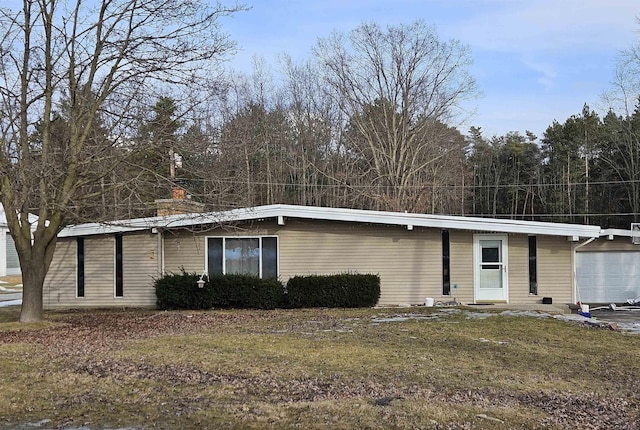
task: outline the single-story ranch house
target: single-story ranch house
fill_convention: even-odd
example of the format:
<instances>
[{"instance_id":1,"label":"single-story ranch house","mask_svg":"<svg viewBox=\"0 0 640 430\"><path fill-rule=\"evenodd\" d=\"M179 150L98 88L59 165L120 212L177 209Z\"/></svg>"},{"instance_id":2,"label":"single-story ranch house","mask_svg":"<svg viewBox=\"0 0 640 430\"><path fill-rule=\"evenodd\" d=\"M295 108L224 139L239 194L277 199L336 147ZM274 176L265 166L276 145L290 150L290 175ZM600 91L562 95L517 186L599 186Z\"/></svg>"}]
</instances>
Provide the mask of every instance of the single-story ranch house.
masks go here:
<instances>
[{"instance_id":1,"label":"single-story ranch house","mask_svg":"<svg viewBox=\"0 0 640 430\"><path fill-rule=\"evenodd\" d=\"M44 287L44 308L131 306L152 306L156 303L153 281L165 273L185 271L201 273L251 273L262 277L277 276L284 282L294 275L342 273L346 272L379 274L381 279L380 305L424 304L427 297L440 301L456 301L466 304L494 303L531 304L551 301L555 304L582 302L607 302L625 300L640 295L640 246L631 244L631 230L603 230L597 226L512 220L283 205L271 205L216 213L197 213L134 219L106 224L84 224L67 227L60 232L56 250Z\"/></svg>"}]
</instances>

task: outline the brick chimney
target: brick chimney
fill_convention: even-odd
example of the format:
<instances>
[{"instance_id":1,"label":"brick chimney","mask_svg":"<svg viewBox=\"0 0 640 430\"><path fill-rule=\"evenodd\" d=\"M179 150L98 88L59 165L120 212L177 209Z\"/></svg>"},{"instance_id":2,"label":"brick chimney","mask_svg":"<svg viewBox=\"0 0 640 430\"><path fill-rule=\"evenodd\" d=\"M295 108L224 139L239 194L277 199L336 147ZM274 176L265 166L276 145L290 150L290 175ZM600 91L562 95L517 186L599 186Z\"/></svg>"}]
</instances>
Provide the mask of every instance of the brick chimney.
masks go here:
<instances>
[{"instance_id":1,"label":"brick chimney","mask_svg":"<svg viewBox=\"0 0 640 430\"><path fill-rule=\"evenodd\" d=\"M181 214L196 213L202 213L204 210L204 204L191 200L191 196L186 194L186 190L178 185L174 185L172 188L172 199L156 199L154 202L156 206L156 216L165 216Z\"/></svg>"}]
</instances>

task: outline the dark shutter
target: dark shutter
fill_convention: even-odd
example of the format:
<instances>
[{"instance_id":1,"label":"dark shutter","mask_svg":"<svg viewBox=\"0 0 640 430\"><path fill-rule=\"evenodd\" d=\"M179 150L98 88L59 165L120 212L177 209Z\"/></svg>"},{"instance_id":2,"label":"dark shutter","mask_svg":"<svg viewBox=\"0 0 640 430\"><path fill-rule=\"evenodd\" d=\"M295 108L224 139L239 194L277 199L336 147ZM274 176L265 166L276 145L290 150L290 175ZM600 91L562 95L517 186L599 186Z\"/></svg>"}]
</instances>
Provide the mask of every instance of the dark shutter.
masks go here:
<instances>
[{"instance_id":1,"label":"dark shutter","mask_svg":"<svg viewBox=\"0 0 640 430\"><path fill-rule=\"evenodd\" d=\"M442 231L442 277L443 281L442 292L443 295L451 295L450 286L450 236L448 231Z\"/></svg>"},{"instance_id":2,"label":"dark shutter","mask_svg":"<svg viewBox=\"0 0 640 430\"><path fill-rule=\"evenodd\" d=\"M537 240L536 236L528 236L529 260L529 293L533 295L538 295L537 282Z\"/></svg>"},{"instance_id":3,"label":"dark shutter","mask_svg":"<svg viewBox=\"0 0 640 430\"><path fill-rule=\"evenodd\" d=\"M79 237L76 239L77 247L77 297L85 297L85 247L84 238Z\"/></svg>"},{"instance_id":4,"label":"dark shutter","mask_svg":"<svg viewBox=\"0 0 640 430\"><path fill-rule=\"evenodd\" d=\"M115 237L115 297L123 297L123 238L122 234L116 234Z\"/></svg>"}]
</instances>

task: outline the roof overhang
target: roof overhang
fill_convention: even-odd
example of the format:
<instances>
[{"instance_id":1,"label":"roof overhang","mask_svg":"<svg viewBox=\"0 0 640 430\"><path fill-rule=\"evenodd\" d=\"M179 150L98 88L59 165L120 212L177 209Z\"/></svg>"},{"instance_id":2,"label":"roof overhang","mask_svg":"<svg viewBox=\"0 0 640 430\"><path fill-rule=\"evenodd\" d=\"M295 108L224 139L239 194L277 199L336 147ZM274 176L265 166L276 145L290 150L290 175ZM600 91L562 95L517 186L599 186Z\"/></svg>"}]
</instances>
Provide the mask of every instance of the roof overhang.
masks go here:
<instances>
[{"instance_id":1,"label":"roof overhang","mask_svg":"<svg viewBox=\"0 0 640 430\"><path fill-rule=\"evenodd\" d=\"M59 237L66 237L120 233L153 229L187 228L202 225L220 225L228 223L275 218L281 225L288 219L307 219L403 226L410 230L417 227L436 228L446 230L459 230L539 235L562 236L570 238L588 238L601 236L601 229L597 226L488 218L421 214L350 209L287 205L271 205L218 212L186 214L125 220L108 223L93 223L70 226L60 232Z\"/></svg>"},{"instance_id":2,"label":"roof overhang","mask_svg":"<svg viewBox=\"0 0 640 430\"><path fill-rule=\"evenodd\" d=\"M630 228L629 230L621 229L615 229L609 228L611 229L605 229L601 230L601 232L600 236L602 237L606 237L610 240L613 240L614 237L624 237L631 238L632 234Z\"/></svg>"}]
</instances>

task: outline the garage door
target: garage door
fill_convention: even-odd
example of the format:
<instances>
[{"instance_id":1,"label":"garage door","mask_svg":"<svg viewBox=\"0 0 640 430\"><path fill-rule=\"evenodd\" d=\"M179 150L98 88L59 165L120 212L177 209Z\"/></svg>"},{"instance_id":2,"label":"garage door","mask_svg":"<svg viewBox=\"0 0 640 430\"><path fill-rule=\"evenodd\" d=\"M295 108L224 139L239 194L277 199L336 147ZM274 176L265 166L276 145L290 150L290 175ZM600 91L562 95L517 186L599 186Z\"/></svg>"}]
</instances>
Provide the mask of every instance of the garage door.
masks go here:
<instances>
[{"instance_id":1,"label":"garage door","mask_svg":"<svg viewBox=\"0 0 640 430\"><path fill-rule=\"evenodd\" d=\"M640 251L610 252L576 252L576 277L580 300L587 303L620 303L640 296Z\"/></svg>"}]
</instances>

